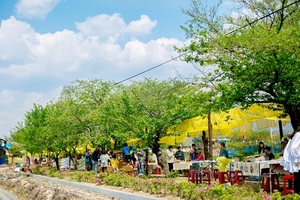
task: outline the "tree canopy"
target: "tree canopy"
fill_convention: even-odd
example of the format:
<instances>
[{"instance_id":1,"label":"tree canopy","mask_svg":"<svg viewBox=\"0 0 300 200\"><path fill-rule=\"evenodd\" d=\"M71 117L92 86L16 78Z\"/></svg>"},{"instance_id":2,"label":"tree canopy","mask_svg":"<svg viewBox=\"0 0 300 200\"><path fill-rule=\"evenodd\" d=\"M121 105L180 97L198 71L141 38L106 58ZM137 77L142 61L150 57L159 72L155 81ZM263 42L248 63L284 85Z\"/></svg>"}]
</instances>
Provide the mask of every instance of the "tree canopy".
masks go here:
<instances>
[{"instance_id":1,"label":"tree canopy","mask_svg":"<svg viewBox=\"0 0 300 200\"><path fill-rule=\"evenodd\" d=\"M281 109L290 116L292 125L295 130L300 124L300 79L298 78L300 73L300 26L299 22L300 18L300 10L299 1L296 2L287 0L269 0L265 1L255 0L241 0L235 1L240 10L237 10L238 15L221 15L218 9L222 3L221 1L215 6L210 9L199 0L193 0L191 8L182 11L191 18L187 21L187 25L182 27L186 32L187 36L191 39L191 43L182 48L178 49L178 52L185 53L185 60L203 66L214 68L215 70L199 80L209 83L213 83L216 94L219 98L219 104L221 109L227 109L238 105L246 107L257 102L272 109Z\"/></svg>"},{"instance_id":2,"label":"tree canopy","mask_svg":"<svg viewBox=\"0 0 300 200\"><path fill-rule=\"evenodd\" d=\"M198 90L198 86L189 84L175 79L163 80L144 79L144 80L133 82L129 85L120 85L99 80L78 80L65 87L57 101L50 102L44 107L40 105L34 105L33 109L25 115L24 122L19 124L11 135L12 140L19 143L27 150L32 153L41 152L46 152L51 155L57 160L63 152L68 155L75 155L79 147L90 145L94 147L100 145L109 149L115 149L120 148L128 139L139 138L142 147L152 146L155 153L158 151L160 146L159 141L161 137L165 136L171 132L176 135L175 127L184 120L207 112L201 105L207 103L208 95ZM113 146L110 141L114 142Z\"/></svg>"}]
</instances>

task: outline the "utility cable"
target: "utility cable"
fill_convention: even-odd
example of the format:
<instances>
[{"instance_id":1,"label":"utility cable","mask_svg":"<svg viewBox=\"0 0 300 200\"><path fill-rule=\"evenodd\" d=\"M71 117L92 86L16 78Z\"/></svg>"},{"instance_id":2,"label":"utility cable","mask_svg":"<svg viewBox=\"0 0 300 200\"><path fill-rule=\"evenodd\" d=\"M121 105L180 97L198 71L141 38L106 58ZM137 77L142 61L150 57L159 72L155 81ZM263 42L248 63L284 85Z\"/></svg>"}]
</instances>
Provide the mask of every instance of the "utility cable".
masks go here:
<instances>
[{"instance_id":1,"label":"utility cable","mask_svg":"<svg viewBox=\"0 0 300 200\"><path fill-rule=\"evenodd\" d=\"M285 6L268 14L263 16L260 18L256 19L241 27L235 29L227 33L226 35L229 35L235 32L240 29L244 28L257 22L278 12L295 4L300 2L300 0L296 0L298 1L292 2L292 3ZM136 77L147 72L157 68L172 61L185 55L186 54L190 52L188 51L186 52L181 54L164 62L157 65L141 72L129 77L118 82L115 84L117 85L131 79Z\"/></svg>"}]
</instances>

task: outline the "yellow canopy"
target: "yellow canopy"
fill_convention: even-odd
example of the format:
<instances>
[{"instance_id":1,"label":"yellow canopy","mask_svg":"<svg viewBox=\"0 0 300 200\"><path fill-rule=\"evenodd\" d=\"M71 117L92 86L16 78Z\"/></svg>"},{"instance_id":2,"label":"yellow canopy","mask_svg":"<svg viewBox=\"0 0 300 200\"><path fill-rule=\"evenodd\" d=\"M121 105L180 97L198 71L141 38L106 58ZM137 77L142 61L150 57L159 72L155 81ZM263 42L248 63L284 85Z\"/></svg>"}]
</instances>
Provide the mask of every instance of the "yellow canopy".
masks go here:
<instances>
[{"instance_id":1,"label":"yellow canopy","mask_svg":"<svg viewBox=\"0 0 300 200\"><path fill-rule=\"evenodd\" d=\"M264 107L254 104L247 109L235 108L230 109L228 112L223 112L211 113L211 120L214 138L219 132L221 136L231 135L234 128L240 135L245 135L251 133L252 131L253 122L256 122L259 130L267 128L276 126L276 120L279 120L278 116L284 112L280 111L274 111ZM186 133L181 136L186 137L188 132L190 137L197 137L202 136L202 129L207 131L208 123L207 115L202 116L198 116L184 121L184 122L177 126L175 132ZM168 136L161 138L160 142L172 145L176 143L180 143L183 139L178 136ZM281 120L287 121L290 119L288 118L280 119Z\"/></svg>"}]
</instances>

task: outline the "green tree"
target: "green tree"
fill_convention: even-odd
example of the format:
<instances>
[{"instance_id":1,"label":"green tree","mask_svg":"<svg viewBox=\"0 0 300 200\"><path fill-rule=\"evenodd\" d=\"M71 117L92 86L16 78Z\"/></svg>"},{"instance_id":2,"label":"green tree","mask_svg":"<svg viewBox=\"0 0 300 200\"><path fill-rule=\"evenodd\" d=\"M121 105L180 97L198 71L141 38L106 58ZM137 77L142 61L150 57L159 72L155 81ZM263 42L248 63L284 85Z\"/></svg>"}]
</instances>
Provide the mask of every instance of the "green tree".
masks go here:
<instances>
[{"instance_id":1,"label":"green tree","mask_svg":"<svg viewBox=\"0 0 300 200\"><path fill-rule=\"evenodd\" d=\"M111 128L108 128L107 123L105 123L108 119L109 115L106 111L105 109L110 102L110 97L113 92L113 89L115 84L111 82L105 82L100 80L94 79L96 80L86 80L88 81L78 80L74 81L71 85L65 87L60 98L63 101L72 101L74 105L72 117L76 119L81 125L84 130L86 140L88 140L95 146L100 144L103 145L108 145L110 142L110 135ZM103 113L108 114L108 115L104 115Z\"/></svg>"},{"instance_id":2,"label":"green tree","mask_svg":"<svg viewBox=\"0 0 300 200\"><path fill-rule=\"evenodd\" d=\"M173 79L159 81L151 79L145 79L141 81L134 82L124 90L123 97L123 101L127 111L123 113L124 119L126 118L128 124L126 127L128 133L135 138L139 138L147 145L152 147L154 153L157 153L160 146L159 143L160 138L167 135L169 131L176 135L175 129L176 125L180 124L183 120L196 116L199 112L198 109L202 102L191 102L188 95L194 90L193 86L185 82Z\"/></svg>"},{"instance_id":3,"label":"green tree","mask_svg":"<svg viewBox=\"0 0 300 200\"><path fill-rule=\"evenodd\" d=\"M234 106L242 106L246 107L257 102L272 109L281 109L290 116L292 125L295 130L300 124L300 81L299 77L300 71L300 26L299 22L300 16L300 9L299 2L293 3L295 1L283 0L268 0L264 1L256 0L249 0L235 1L240 8L247 11L247 14L242 14L241 10L238 11L239 15L221 15L218 9L222 2L209 9L203 4L201 0L193 0L191 8L182 11L191 18L187 22L187 26L181 27L186 31L187 35L191 40L190 44L178 50L186 55L185 60L191 62L204 66L215 67L215 70L199 80L203 82L214 83L214 89L218 98L218 104L214 104L220 109L228 109Z\"/></svg>"},{"instance_id":4,"label":"green tree","mask_svg":"<svg viewBox=\"0 0 300 200\"><path fill-rule=\"evenodd\" d=\"M45 141L45 133L44 128L46 125L46 110L40 105L34 104L34 105L33 109L29 112L28 111L25 115L24 123L18 123L14 130L11 134L11 137L13 141L18 143L21 147L25 149L32 154L43 152L45 150L45 145L48 141Z\"/></svg>"},{"instance_id":5,"label":"green tree","mask_svg":"<svg viewBox=\"0 0 300 200\"><path fill-rule=\"evenodd\" d=\"M9 157L13 158L12 159L12 163L14 163L14 158L18 157L22 157L24 155L23 150L24 150L21 146L16 143L14 143L11 148L7 150L8 152Z\"/></svg>"}]
</instances>

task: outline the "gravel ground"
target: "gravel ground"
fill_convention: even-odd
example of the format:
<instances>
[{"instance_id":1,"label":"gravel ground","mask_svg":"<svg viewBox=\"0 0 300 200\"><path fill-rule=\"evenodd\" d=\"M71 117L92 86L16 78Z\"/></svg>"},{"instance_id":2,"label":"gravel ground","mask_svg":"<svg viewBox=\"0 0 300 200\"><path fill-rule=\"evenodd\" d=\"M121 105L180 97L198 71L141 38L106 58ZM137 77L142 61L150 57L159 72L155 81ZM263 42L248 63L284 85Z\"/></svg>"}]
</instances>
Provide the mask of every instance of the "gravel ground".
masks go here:
<instances>
[{"instance_id":1,"label":"gravel ground","mask_svg":"<svg viewBox=\"0 0 300 200\"><path fill-rule=\"evenodd\" d=\"M7 166L0 166L0 185L1 189L11 193L15 195L18 199L23 200L84 200L107 200L116 199L118 198L111 197L94 192L65 185L61 185L50 181L40 180L32 178L30 175L22 172L18 173L14 172L14 169Z\"/></svg>"}]
</instances>

